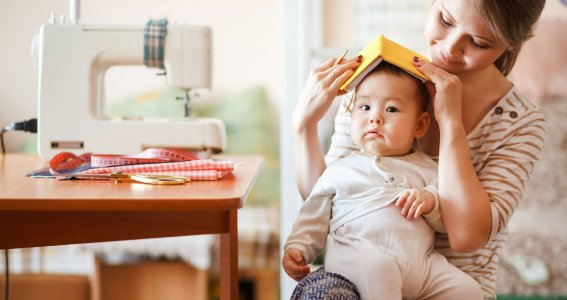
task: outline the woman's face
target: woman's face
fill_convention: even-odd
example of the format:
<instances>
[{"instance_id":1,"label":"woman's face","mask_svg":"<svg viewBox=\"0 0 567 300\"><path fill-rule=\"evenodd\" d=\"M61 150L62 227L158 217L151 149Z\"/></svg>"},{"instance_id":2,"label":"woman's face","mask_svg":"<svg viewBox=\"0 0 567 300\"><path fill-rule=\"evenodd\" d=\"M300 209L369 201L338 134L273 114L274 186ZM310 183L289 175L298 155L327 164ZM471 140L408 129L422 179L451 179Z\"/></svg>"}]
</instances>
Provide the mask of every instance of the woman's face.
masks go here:
<instances>
[{"instance_id":1,"label":"woman's face","mask_svg":"<svg viewBox=\"0 0 567 300\"><path fill-rule=\"evenodd\" d=\"M476 12L473 4L468 0L435 0L426 23L425 35L430 47L430 54L433 63L449 72L457 75L465 73L483 70L491 65L502 55L506 48L504 44L497 41L484 24L482 17Z\"/></svg>"}]
</instances>

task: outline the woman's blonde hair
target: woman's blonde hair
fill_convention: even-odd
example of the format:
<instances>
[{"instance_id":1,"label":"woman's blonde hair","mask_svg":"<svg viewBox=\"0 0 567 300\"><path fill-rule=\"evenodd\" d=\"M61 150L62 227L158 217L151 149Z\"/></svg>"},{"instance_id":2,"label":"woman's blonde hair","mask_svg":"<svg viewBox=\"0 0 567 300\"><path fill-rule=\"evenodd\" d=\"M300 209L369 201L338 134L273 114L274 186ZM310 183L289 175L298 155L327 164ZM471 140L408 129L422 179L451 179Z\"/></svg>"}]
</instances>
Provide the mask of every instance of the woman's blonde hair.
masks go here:
<instances>
[{"instance_id":1,"label":"woman's blonde hair","mask_svg":"<svg viewBox=\"0 0 567 300\"><path fill-rule=\"evenodd\" d=\"M534 25L538 19L545 5L545 0L474 0L477 10L484 19L486 24L498 41L503 43L507 48L503 54L495 61L495 65L505 76L509 74L515 63L521 48L524 42L533 36L533 31Z\"/></svg>"}]
</instances>

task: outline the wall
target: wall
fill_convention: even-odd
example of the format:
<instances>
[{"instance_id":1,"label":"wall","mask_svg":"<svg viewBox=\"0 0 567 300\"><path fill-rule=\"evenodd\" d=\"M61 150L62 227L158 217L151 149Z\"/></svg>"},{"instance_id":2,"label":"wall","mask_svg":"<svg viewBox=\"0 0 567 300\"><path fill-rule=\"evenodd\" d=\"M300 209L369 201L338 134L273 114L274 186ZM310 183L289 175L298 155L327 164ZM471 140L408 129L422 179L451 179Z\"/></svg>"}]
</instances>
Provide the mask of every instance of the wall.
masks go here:
<instances>
[{"instance_id":1,"label":"wall","mask_svg":"<svg viewBox=\"0 0 567 300\"><path fill-rule=\"evenodd\" d=\"M138 1L134 0L82 0L81 23L126 24L143 23L149 18L159 18L166 17L170 20L187 21L191 23L209 25L213 31L213 93L235 92L254 85L262 85L266 87L273 107L277 109L282 88L282 55L279 0L239 0L229 1L213 0L209 1L187 0ZM13 122L37 116L37 71L32 62L30 49L33 36L38 33L41 25L46 24L51 12L55 12L57 21L62 13L68 17L69 0L0 0L0 34L3 38L0 54L2 58L2 72L0 72L0 126ZM8 152L19 151L23 142L27 139L36 138L31 135L22 133L10 133L5 135Z\"/></svg>"},{"instance_id":2,"label":"wall","mask_svg":"<svg viewBox=\"0 0 567 300\"><path fill-rule=\"evenodd\" d=\"M355 31L354 0L327 0L323 8L324 11L323 24L324 31L323 44L328 47L339 48L339 49L351 47L355 42Z\"/></svg>"},{"instance_id":3,"label":"wall","mask_svg":"<svg viewBox=\"0 0 567 300\"><path fill-rule=\"evenodd\" d=\"M544 10L542 13L542 18L549 18L554 19L558 18L563 19L567 19L567 1L561 0L547 0L546 3ZM562 4L562 2L564 3L566 4Z\"/></svg>"}]
</instances>

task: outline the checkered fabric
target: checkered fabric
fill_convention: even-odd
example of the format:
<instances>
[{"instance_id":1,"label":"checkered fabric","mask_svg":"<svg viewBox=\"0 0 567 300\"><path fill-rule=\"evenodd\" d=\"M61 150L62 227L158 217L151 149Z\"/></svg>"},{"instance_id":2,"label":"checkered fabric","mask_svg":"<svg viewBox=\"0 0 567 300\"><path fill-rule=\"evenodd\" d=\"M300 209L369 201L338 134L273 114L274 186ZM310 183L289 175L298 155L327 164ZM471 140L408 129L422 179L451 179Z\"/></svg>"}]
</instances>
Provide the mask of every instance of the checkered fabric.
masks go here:
<instances>
[{"instance_id":1,"label":"checkered fabric","mask_svg":"<svg viewBox=\"0 0 567 300\"><path fill-rule=\"evenodd\" d=\"M144 36L144 62L147 67L155 68L164 69L164 53L165 39L167 32L167 26L168 22L167 19L162 19L158 20L149 20L146 22Z\"/></svg>"},{"instance_id":2,"label":"checkered fabric","mask_svg":"<svg viewBox=\"0 0 567 300\"><path fill-rule=\"evenodd\" d=\"M360 300L360 295L355 285L343 276L335 273L326 272L323 265L321 268L309 274L299 282L294 290L290 300Z\"/></svg>"},{"instance_id":3,"label":"checkered fabric","mask_svg":"<svg viewBox=\"0 0 567 300\"><path fill-rule=\"evenodd\" d=\"M78 173L81 174L105 174L118 172L128 174L133 173L137 174L156 175L172 175L185 176L191 178L191 180L216 180L221 179L227 174L234 170L234 162L227 160L220 160L205 159L199 160L178 162L132 165L89 169Z\"/></svg>"}]
</instances>

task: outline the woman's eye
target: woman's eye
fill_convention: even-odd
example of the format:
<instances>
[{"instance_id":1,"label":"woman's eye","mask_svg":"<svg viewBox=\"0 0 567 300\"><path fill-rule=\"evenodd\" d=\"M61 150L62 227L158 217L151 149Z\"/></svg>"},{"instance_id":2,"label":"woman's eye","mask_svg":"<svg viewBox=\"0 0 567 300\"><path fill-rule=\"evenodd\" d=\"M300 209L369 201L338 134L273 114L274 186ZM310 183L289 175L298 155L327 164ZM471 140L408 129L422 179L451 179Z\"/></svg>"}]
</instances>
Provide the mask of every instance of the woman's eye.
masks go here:
<instances>
[{"instance_id":1,"label":"woman's eye","mask_svg":"<svg viewBox=\"0 0 567 300\"><path fill-rule=\"evenodd\" d=\"M485 49L489 47L488 46L480 44L474 41L474 39L472 39L470 40L472 45L477 48L481 49Z\"/></svg>"},{"instance_id":2,"label":"woman's eye","mask_svg":"<svg viewBox=\"0 0 567 300\"><path fill-rule=\"evenodd\" d=\"M370 110L370 106L365 104L366 105L361 105L360 108L361 110L366 111Z\"/></svg>"},{"instance_id":3,"label":"woman's eye","mask_svg":"<svg viewBox=\"0 0 567 300\"><path fill-rule=\"evenodd\" d=\"M444 19L443 15L441 13L440 15L440 19L439 17L441 24L445 27L451 27L452 25Z\"/></svg>"},{"instance_id":4,"label":"woman's eye","mask_svg":"<svg viewBox=\"0 0 567 300\"><path fill-rule=\"evenodd\" d=\"M397 112L400 111L396 108L392 106L386 108L386 112L393 113L393 112Z\"/></svg>"}]
</instances>

